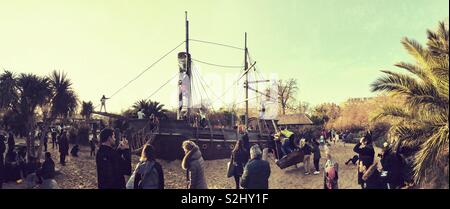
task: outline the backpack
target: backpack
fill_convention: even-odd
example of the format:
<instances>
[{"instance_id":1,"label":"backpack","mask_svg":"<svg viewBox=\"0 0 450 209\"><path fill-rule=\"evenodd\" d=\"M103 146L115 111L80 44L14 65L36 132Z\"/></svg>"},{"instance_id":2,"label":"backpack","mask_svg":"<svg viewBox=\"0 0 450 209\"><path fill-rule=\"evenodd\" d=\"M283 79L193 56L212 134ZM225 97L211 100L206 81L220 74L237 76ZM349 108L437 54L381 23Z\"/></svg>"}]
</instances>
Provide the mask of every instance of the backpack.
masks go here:
<instances>
[{"instance_id":1,"label":"backpack","mask_svg":"<svg viewBox=\"0 0 450 209\"><path fill-rule=\"evenodd\" d=\"M127 183L126 188L129 189L143 189L144 185L142 184L145 182L148 184L150 180L151 181L150 183L152 186L151 190L152 189L158 189L159 174L158 173L157 169L155 168L156 162L152 162L151 164L146 164L149 162L139 162L135 171L132 175ZM134 186L135 176L139 168L145 165L146 167L145 169L148 171L141 174L142 176L141 180L138 185L138 188L134 188Z\"/></svg>"}]
</instances>

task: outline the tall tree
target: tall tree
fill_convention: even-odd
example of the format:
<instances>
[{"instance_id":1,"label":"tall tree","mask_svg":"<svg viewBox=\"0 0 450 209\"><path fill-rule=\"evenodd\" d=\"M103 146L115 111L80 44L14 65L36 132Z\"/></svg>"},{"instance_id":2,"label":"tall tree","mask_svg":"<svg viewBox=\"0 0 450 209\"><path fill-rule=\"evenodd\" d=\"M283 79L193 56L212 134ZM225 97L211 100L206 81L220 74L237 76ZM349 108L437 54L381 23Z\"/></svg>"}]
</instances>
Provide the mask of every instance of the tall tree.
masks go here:
<instances>
[{"instance_id":1,"label":"tall tree","mask_svg":"<svg viewBox=\"0 0 450 209\"><path fill-rule=\"evenodd\" d=\"M139 100L132 106L133 114L134 115L141 110L144 110L144 113L147 117L153 114L157 117L160 118L166 118L168 117L164 114L168 111L165 108L164 110L164 105L159 103L159 102L148 100Z\"/></svg>"},{"instance_id":2,"label":"tall tree","mask_svg":"<svg viewBox=\"0 0 450 209\"><path fill-rule=\"evenodd\" d=\"M400 62L394 66L407 70L410 74L403 74L390 71L382 71L385 75L377 79L372 85L372 91L379 92L387 92L394 95L400 95L405 97L406 105L402 106L385 106L380 114L375 119L386 117L394 118L396 122L390 131L393 136L397 137L400 143L411 148L419 150L415 153L414 164L414 178L417 184L424 181L426 176L433 175L446 181L446 187L448 188L449 133L448 128L449 102L449 62L448 45L449 33L448 26L442 21L436 31L428 30L428 38L427 47L424 47L417 42L407 38L402 39L402 44L411 56L416 60L415 64ZM435 174L444 174L442 177Z\"/></svg>"},{"instance_id":3,"label":"tall tree","mask_svg":"<svg viewBox=\"0 0 450 209\"><path fill-rule=\"evenodd\" d=\"M14 104L18 99L17 84L16 77L12 72L8 71L4 71L0 76L0 110L3 109L8 109L12 108Z\"/></svg>"},{"instance_id":4,"label":"tall tree","mask_svg":"<svg viewBox=\"0 0 450 209\"><path fill-rule=\"evenodd\" d=\"M286 114L286 110L288 107L290 101L294 98L296 93L297 93L298 88L296 79L290 79L285 81L281 80L278 81L278 94L279 100L282 110L282 114L284 115Z\"/></svg>"},{"instance_id":5,"label":"tall tree","mask_svg":"<svg viewBox=\"0 0 450 209\"><path fill-rule=\"evenodd\" d=\"M87 102L83 101L82 104L80 115L84 117L86 119L90 119L92 113L94 109L93 103L91 101Z\"/></svg>"},{"instance_id":6,"label":"tall tree","mask_svg":"<svg viewBox=\"0 0 450 209\"><path fill-rule=\"evenodd\" d=\"M77 96L73 90L71 81L64 72L54 71L49 76L50 85L52 90L51 109L51 118L55 118L59 116L66 118L71 115L75 112L78 105L78 100Z\"/></svg>"}]
</instances>

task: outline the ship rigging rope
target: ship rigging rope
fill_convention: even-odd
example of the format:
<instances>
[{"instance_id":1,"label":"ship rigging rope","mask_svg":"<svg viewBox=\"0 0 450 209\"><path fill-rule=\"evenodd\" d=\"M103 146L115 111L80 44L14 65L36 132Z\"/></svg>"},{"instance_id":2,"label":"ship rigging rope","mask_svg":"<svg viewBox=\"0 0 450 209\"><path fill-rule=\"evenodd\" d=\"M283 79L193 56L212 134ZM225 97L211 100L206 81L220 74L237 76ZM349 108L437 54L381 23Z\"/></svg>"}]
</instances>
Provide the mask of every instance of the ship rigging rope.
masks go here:
<instances>
[{"instance_id":1,"label":"ship rigging rope","mask_svg":"<svg viewBox=\"0 0 450 209\"><path fill-rule=\"evenodd\" d=\"M241 51L245 50L245 49L238 47L226 44L218 43L214 42L206 41L195 39L189 39L189 41L204 43L209 44L221 46L235 49L239 50L243 50Z\"/></svg>"},{"instance_id":2,"label":"ship rigging rope","mask_svg":"<svg viewBox=\"0 0 450 209\"><path fill-rule=\"evenodd\" d=\"M113 93L109 98L110 99L116 95L125 88L140 77L149 70L166 57L178 48L186 42L184 41L183 41L174 48L165 54L148 67L131 80L128 82L123 86ZM98 107L99 105L95 106Z\"/></svg>"},{"instance_id":3,"label":"ship rigging rope","mask_svg":"<svg viewBox=\"0 0 450 209\"><path fill-rule=\"evenodd\" d=\"M224 103L225 104L224 100L220 97L217 96L212 89L208 84L203 78L198 71L199 70L194 70L194 72L199 79L202 86L203 88L203 82L205 85L213 95L216 99L217 100L221 100L223 104ZM206 94L206 91L205 92Z\"/></svg>"},{"instance_id":4,"label":"ship rigging rope","mask_svg":"<svg viewBox=\"0 0 450 209\"><path fill-rule=\"evenodd\" d=\"M176 74L167 81L161 86L156 90L148 97L147 98L146 100L148 100L154 95L161 89L165 86L171 81L175 78L177 77L178 73L178 71Z\"/></svg>"},{"instance_id":5,"label":"ship rigging rope","mask_svg":"<svg viewBox=\"0 0 450 209\"><path fill-rule=\"evenodd\" d=\"M223 65L211 63L202 61L195 59L192 58L191 60L204 64L218 67L225 68L244 68L244 66L237 66Z\"/></svg>"}]
</instances>

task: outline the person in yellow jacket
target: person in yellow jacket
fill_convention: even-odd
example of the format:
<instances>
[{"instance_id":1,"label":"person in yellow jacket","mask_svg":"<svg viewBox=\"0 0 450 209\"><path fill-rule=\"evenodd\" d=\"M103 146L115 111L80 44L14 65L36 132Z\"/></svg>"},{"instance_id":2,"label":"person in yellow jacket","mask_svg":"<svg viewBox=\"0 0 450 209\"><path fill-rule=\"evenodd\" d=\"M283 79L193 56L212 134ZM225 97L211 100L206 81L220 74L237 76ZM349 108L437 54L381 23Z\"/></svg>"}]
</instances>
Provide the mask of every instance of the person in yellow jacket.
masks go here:
<instances>
[{"instance_id":1,"label":"person in yellow jacket","mask_svg":"<svg viewBox=\"0 0 450 209\"><path fill-rule=\"evenodd\" d=\"M295 138L295 133L292 132L286 129L288 128L282 126L280 132L276 134L276 138L278 136L279 141L280 139L281 145L281 149L283 153L283 156L285 156L290 153L295 149L295 142L294 144Z\"/></svg>"}]
</instances>

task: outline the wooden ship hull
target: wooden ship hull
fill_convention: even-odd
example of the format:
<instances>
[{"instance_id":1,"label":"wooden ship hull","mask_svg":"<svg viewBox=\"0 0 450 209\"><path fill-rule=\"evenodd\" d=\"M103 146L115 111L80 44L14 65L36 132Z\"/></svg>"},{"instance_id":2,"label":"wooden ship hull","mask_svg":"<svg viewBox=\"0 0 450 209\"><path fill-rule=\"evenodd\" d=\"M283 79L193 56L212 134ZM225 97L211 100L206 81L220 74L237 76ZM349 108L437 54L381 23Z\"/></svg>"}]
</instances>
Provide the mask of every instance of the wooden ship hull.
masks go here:
<instances>
[{"instance_id":1,"label":"wooden ship hull","mask_svg":"<svg viewBox=\"0 0 450 209\"><path fill-rule=\"evenodd\" d=\"M130 144L133 150L139 150L143 144L147 143L154 146L157 158L170 161L184 158L184 153L182 146L182 142L186 140L193 140L199 147L205 160L225 159L230 157L236 141L242 137L235 129L225 129L193 127L185 121L181 120L171 120L161 121L158 127L154 128L150 125L148 120L142 119L129 120L130 128L130 133L138 133L130 137L131 139ZM273 140L269 134L262 134L258 132L252 132L248 132L250 144L258 144L262 149L266 148L273 149L275 145Z\"/></svg>"}]
</instances>

